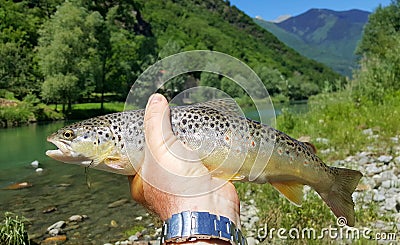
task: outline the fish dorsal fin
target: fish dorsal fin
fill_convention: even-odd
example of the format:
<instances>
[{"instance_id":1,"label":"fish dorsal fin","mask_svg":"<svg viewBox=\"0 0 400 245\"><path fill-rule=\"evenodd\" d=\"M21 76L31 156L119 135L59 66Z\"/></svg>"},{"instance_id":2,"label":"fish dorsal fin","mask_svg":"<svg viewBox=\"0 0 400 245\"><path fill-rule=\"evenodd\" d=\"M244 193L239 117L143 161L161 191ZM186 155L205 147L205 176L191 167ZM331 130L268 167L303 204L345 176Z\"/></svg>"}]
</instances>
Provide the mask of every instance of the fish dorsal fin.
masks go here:
<instances>
[{"instance_id":1,"label":"fish dorsal fin","mask_svg":"<svg viewBox=\"0 0 400 245\"><path fill-rule=\"evenodd\" d=\"M317 149L316 148L312 143L308 142L302 142L308 150L309 150L314 154L318 153L317 152Z\"/></svg>"},{"instance_id":2,"label":"fish dorsal fin","mask_svg":"<svg viewBox=\"0 0 400 245\"><path fill-rule=\"evenodd\" d=\"M271 185L283 195L291 202L295 205L297 206L301 206L303 197L303 186L305 185L295 182L270 182Z\"/></svg>"},{"instance_id":3,"label":"fish dorsal fin","mask_svg":"<svg viewBox=\"0 0 400 245\"><path fill-rule=\"evenodd\" d=\"M311 137L309 136L302 136L297 140L304 144L304 146L314 154L318 153L317 152L317 148L311 143L310 144Z\"/></svg>"},{"instance_id":4,"label":"fish dorsal fin","mask_svg":"<svg viewBox=\"0 0 400 245\"><path fill-rule=\"evenodd\" d=\"M202 102L194 104L191 106L196 106L203 107L203 106L212 108L221 112L226 112L232 114L238 115L239 116L243 116L243 112L235 101L235 100L229 98L226 98L222 99L216 99L205 102Z\"/></svg>"}]
</instances>

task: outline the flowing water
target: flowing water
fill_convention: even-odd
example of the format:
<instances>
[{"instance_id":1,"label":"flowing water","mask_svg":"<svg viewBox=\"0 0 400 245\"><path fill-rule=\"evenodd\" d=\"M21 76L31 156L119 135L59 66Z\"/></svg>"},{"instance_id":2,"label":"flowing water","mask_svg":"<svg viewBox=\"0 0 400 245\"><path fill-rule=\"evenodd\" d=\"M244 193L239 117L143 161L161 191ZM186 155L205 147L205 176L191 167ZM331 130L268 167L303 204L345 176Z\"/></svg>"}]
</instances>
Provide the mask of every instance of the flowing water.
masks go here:
<instances>
[{"instance_id":1,"label":"flowing water","mask_svg":"<svg viewBox=\"0 0 400 245\"><path fill-rule=\"evenodd\" d=\"M90 170L85 175L85 168L76 165L64 164L51 159L44 154L46 150L56 148L45 140L48 135L65 125L64 121L46 124L35 124L16 128L0 129L0 216L7 210L30 219L27 231L37 237L35 241L39 241L47 236L46 231L47 227L60 220L66 221L71 215L87 215L88 219L81 222L71 231L66 232L68 239L66 244L99 244L128 238L125 232L133 227L148 227L156 219L148 214L145 209L131 199L127 177L95 170ZM3 189L17 182L31 182L32 187L15 190ZM35 160L39 161L39 167L43 168L43 172L37 173L30 163ZM305 105L295 105L290 108L295 111L304 111ZM111 203L125 198L120 204L113 208L108 207ZM254 112L248 112L246 116L253 117ZM46 209L54 211L46 213Z\"/></svg>"},{"instance_id":2,"label":"flowing water","mask_svg":"<svg viewBox=\"0 0 400 245\"><path fill-rule=\"evenodd\" d=\"M138 225L145 226L152 222L152 218L147 215L145 210L131 199L127 177L94 170L90 170L86 176L84 168L76 165L65 164L52 160L45 155L45 150L55 148L51 144L46 142L46 136L65 125L62 121L48 124L34 124L23 127L4 129L0 129L0 212L1 216L7 210L19 215L22 215L30 220L30 224L27 229L29 233L38 236L45 234L47 228L54 223L62 220L66 221L71 215L87 215L88 219L81 222L71 234L67 234L68 238L67 244L99 244L120 239L127 238L124 232ZM17 190L3 190L8 186L18 182L30 182L33 187ZM30 163L35 160L39 161L39 167L43 168L43 172L37 173ZM125 198L126 202L115 208L108 208L109 204ZM43 213L43 211L56 208L53 212ZM139 216L143 217L142 221L135 220ZM110 225L113 219L117 224ZM38 237L39 242L44 237ZM89 189L87 182L91 184Z\"/></svg>"}]
</instances>

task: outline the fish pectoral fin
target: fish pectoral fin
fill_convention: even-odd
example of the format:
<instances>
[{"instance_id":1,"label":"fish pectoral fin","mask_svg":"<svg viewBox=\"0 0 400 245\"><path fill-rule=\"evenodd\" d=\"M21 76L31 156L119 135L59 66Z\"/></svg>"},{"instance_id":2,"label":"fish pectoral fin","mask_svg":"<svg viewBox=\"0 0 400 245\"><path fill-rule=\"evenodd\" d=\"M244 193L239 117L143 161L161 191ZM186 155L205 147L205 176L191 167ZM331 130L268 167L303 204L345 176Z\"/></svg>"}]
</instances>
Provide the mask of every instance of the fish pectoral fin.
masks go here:
<instances>
[{"instance_id":1,"label":"fish pectoral fin","mask_svg":"<svg viewBox=\"0 0 400 245\"><path fill-rule=\"evenodd\" d=\"M105 164L109 167L115 169L124 169L124 164L121 163L121 158L116 156L108 156L104 161Z\"/></svg>"},{"instance_id":2,"label":"fish pectoral fin","mask_svg":"<svg viewBox=\"0 0 400 245\"><path fill-rule=\"evenodd\" d=\"M244 179L245 177L245 176L238 174L236 174L232 176L229 176L228 180L231 181L240 181Z\"/></svg>"},{"instance_id":3,"label":"fish pectoral fin","mask_svg":"<svg viewBox=\"0 0 400 245\"><path fill-rule=\"evenodd\" d=\"M270 182L270 184L284 196L291 202L295 205L297 206L301 206L303 197L303 189L304 185L300 183L294 182Z\"/></svg>"}]
</instances>

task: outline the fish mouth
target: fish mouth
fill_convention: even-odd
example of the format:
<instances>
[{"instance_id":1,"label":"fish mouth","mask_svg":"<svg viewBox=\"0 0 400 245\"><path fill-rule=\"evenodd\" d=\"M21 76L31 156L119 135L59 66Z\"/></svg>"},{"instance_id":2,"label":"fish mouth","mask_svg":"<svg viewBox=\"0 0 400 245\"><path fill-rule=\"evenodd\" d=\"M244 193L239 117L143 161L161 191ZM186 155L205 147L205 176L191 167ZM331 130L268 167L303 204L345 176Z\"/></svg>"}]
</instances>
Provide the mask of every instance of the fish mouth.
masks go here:
<instances>
[{"instance_id":1,"label":"fish mouth","mask_svg":"<svg viewBox=\"0 0 400 245\"><path fill-rule=\"evenodd\" d=\"M46 155L58 161L60 161L66 163L81 164L85 165L90 164L91 161L92 160L79 154L74 153L70 145L70 142L61 139L57 140L53 139L54 138L48 136L47 141L55 145L58 149L54 150L48 150L46 151Z\"/></svg>"}]
</instances>

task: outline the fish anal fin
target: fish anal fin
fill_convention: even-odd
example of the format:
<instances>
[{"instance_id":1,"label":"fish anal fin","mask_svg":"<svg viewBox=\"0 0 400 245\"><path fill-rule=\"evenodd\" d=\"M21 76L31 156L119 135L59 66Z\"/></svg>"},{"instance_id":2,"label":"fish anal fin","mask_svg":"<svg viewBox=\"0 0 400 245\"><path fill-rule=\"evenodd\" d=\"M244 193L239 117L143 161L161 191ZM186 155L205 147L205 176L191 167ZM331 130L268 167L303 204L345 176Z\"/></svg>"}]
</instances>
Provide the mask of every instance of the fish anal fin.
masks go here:
<instances>
[{"instance_id":1,"label":"fish anal fin","mask_svg":"<svg viewBox=\"0 0 400 245\"><path fill-rule=\"evenodd\" d=\"M331 167L335 174L335 179L334 183L329 191L323 193L319 193L321 197L326 203L337 217L342 217L346 218L347 224L349 226L354 226L355 220L354 203L352 199L352 194L355 190L362 175L359 171L349 169L341 168L337 168Z\"/></svg>"},{"instance_id":2,"label":"fish anal fin","mask_svg":"<svg viewBox=\"0 0 400 245\"><path fill-rule=\"evenodd\" d=\"M303 189L304 185L300 183L291 181L289 182L270 182L270 184L284 196L291 202L295 205L297 206L301 206L303 197Z\"/></svg>"}]
</instances>

